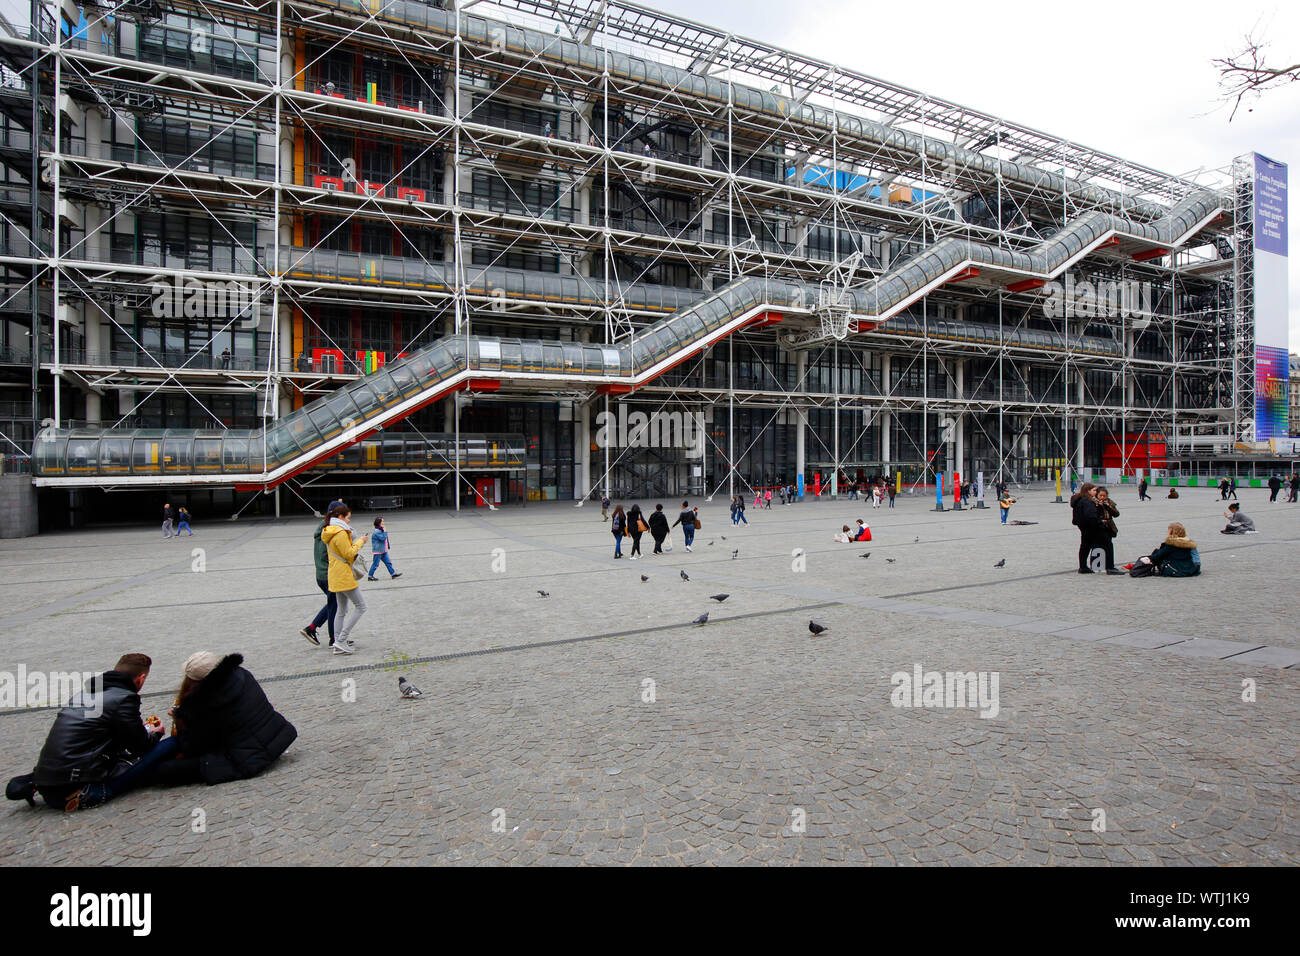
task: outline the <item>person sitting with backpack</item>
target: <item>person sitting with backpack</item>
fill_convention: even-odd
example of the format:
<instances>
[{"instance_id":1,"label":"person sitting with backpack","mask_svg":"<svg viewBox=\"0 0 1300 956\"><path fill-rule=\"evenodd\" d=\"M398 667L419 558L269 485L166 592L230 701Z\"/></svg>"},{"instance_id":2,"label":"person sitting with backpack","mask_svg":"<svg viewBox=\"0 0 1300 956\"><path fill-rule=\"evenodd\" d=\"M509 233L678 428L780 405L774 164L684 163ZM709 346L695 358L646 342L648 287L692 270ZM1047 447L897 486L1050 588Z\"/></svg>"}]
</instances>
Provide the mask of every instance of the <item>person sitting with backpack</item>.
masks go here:
<instances>
[{"instance_id":1,"label":"person sitting with backpack","mask_svg":"<svg viewBox=\"0 0 1300 956\"><path fill-rule=\"evenodd\" d=\"M1185 526L1175 521L1168 526L1168 535L1163 543L1148 556L1141 557L1132 567L1130 573L1134 577L1156 575L1170 577L1185 577L1196 576L1201 573L1201 564L1196 542L1188 538Z\"/></svg>"}]
</instances>

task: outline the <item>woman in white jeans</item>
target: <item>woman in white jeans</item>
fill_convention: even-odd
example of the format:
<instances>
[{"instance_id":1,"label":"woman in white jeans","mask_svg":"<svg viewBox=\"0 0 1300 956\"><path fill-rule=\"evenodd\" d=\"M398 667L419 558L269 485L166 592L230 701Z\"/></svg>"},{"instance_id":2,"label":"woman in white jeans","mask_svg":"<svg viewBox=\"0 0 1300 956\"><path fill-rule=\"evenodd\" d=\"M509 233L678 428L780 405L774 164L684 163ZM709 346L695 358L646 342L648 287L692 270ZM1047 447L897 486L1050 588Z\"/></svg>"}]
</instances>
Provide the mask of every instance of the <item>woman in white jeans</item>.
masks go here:
<instances>
[{"instance_id":1,"label":"woman in white jeans","mask_svg":"<svg viewBox=\"0 0 1300 956\"><path fill-rule=\"evenodd\" d=\"M327 527L321 531L321 539L325 543L329 560L328 579L329 590L336 595L338 602L337 621L341 622L334 646L334 654L353 654L356 645L349 635L366 610L366 605L357 579L352 570L352 563L365 545L369 536L364 535L354 541L349 521L351 513L345 504L337 504L329 511Z\"/></svg>"}]
</instances>

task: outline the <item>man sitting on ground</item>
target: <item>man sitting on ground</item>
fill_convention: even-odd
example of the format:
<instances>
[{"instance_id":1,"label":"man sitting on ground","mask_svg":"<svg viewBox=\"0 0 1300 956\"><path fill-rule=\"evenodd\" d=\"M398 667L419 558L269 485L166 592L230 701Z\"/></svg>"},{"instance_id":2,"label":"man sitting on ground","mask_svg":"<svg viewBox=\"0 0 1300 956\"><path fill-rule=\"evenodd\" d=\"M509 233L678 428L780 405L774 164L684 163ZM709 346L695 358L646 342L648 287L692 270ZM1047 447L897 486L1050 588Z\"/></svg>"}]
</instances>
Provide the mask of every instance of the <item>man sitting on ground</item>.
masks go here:
<instances>
[{"instance_id":1,"label":"man sitting on ground","mask_svg":"<svg viewBox=\"0 0 1300 956\"><path fill-rule=\"evenodd\" d=\"M1229 504L1229 510L1223 515L1230 520L1228 525L1220 532L1224 534L1237 534L1252 533L1256 531L1253 520L1239 511L1240 505L1234 502Z\"/></svg>"},{"instance_id":2,"label":"man sitting on ground","mask_svg":"<svg viewBox=\"0 0 1300 956\"><path fill-rule=\"evenodd\" d=\"M29 799L38 792L48 806L70 812L96 805L128 790L149 773L160 760L173 756L173 748L156 746L165 732L160 720L153 717L148 725L142 722L140 692L149 674L152 659L141 653L123 654L113 669L87 681L86 687L61 709L48 735L33 773L11 780L6 794L12 799ZM95 790L94 800L83 800L84 791Z\"/></svg>"}]
</instances>

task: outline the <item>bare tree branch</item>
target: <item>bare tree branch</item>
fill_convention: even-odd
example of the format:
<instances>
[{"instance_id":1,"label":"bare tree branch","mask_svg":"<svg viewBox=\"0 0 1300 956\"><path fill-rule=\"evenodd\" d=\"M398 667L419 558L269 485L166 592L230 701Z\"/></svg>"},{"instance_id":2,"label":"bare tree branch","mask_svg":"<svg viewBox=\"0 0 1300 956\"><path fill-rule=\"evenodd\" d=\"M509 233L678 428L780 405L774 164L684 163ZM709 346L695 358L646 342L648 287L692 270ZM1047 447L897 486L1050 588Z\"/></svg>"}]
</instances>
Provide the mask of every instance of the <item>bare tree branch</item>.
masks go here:
<instances>
[{"instance_id":1,"label":"bare tree branch","mask_svg":"<svg viewBox=\"0 0 1300 956\"><path fill-rule=\"evenodd\" d=\"M1266 60L1266 43L1247 34L1244 38L1244 48L1232 56L1212 60L1212 65L1219 71L1219 86L1223 99L1233 105L1229 118L1230 123L1246 98L1258 99L1264 91L1295 82L1300 81L1300 63L1283 66L1272 66Z\"/></svg>"}]
</instances>

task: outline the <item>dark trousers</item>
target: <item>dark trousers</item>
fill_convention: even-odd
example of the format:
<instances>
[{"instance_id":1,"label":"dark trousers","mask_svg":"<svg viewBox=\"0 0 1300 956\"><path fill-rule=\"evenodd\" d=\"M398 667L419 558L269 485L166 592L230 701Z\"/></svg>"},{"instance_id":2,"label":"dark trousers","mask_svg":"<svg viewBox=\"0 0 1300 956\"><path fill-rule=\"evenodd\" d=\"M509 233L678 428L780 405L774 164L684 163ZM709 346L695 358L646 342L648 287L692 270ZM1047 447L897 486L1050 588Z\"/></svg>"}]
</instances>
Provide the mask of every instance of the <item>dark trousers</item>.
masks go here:
<instances>
[{"instance_id":1,"label":"dark trousers","mask_svg":"<svg viewBox=\"0 0 1300 956\"><path fill-rule=\"evenodd\" d=\"M640 542L643 532L634 531L631 532L632 546L630 554L634 556L638 556L641 555L640 546Z\"/></svg>"},{"instance_id":2,"label":"dark trousers","mask_svg":"<svg viewBox=\"0 0 1300 956\"><path fill-rule=\"evenodd\" d=\"M119 773L99 782L105 789L107 799L111 800L150 780L164 765L175 757L179 750L179 737L164 737L140 759ZM40 794L47 805L58 810L64 810L68 796L80 789L82 785L74 784L63 787L41 789Z\"/></svg>"},{"instance_id":3,"label":"dark trousers","mask_svg":"<svg viewBox=\"0 0 1300 956\"><path fill-rule=\"evenodd\" d=\"M1092 554L1092 550L1096 545L1096 537L1082 528L1079 528L1079 571L1092 571L1092 567L1088 567L1088 555Z\"/></svg>"},{"instance_id":4,"label":"dark trousers","mask_svg":"<svg viewBox=\"0 0 1300 956\"><path fill-rule=\"evenodd\" d=\"M662 548L664 537L657 535L653 535L655 545L653 553L658 554L663 553Z\"/></svg>"},{"instance_id":5,"label":"dark trousers","mask_svg":"<svg viewBox=\"0 0 1300 956\"><path fill-rule=\"evenodd\" d=\"M318 586L326 595L327 602L317 614L313 620L311 625L314 630L322 624L328 621L328 628L331 645L334 641L335 621L338 606L336 594L330 591L328 585L328 580L318 578L316 582Z\"/></svg>"}]
</instances>

